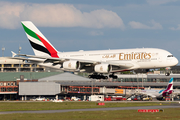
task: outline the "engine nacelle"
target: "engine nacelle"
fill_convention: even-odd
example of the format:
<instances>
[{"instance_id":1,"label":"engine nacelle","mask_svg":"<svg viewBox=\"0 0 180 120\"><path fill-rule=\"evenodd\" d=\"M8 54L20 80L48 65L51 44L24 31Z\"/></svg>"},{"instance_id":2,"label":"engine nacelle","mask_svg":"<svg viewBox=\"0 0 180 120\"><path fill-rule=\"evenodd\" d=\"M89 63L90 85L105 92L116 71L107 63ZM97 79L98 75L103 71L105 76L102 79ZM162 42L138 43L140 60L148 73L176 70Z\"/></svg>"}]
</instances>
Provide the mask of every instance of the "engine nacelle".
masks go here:
<instances>
[{"instance_id":1,"label":"engine nacelle","mask_svg":"<svg viewBox=\"0 0 180 120\"><path fill-rule=\"evenodd\" d=\"M94 70L95 72L102 73L109 73L111 69L111 66L108 64L97 64L99 65L95 65Z\"/></svg>"},{"instance_id":2,"label":"engine nacelle","mask_svg":"<svg viewBox=\"0 0 180 120\"><path fill-rule=\"evenodd\" d=\"M80 68L80 64L79 61L66 61L63 63L63 67L64 69L75 70L79 68Z\"/></svg>"}]
</instances>

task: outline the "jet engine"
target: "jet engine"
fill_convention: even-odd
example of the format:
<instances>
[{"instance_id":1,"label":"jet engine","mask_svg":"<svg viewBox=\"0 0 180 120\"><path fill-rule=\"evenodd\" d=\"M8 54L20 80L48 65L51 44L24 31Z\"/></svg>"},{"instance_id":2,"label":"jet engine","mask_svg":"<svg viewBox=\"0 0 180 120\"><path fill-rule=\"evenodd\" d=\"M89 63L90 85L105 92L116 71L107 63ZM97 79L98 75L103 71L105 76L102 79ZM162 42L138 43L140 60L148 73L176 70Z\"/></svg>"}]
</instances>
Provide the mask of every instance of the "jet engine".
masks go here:
<instances>
[{"instance_id":1,"label":"jet engine","mask_svg":"<svg viewBox=\"0 0 180 120\"><path fill-rule=\"evenodd\" d=\"M63 67L64 69L75 70L80 68L80 62L78 61L67 61L63 62Z\"/></svg>"},{"instance_id":2,"label":"jet engine","mask_svg":"<svg viewBox=\"0 0 180 120\"><path fill-rule=\"evenodd\" d=\"M111 69L111 65L107 64L97 64L99 65L95 65L94 70L95 72L100 73L109 73L109 72Z\"/></svg>"}]
</instances>

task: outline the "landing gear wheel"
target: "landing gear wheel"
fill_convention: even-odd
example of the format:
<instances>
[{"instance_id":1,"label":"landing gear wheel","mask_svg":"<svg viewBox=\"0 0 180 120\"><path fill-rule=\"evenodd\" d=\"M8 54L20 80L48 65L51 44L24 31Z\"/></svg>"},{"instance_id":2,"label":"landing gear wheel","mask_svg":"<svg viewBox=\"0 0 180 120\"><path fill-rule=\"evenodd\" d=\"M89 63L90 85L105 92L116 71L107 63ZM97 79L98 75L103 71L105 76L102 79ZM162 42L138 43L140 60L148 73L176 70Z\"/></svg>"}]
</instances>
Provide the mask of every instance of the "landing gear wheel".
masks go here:
<instances>
[{"instance_id":1,"label":"landing gear wheel","mask_svg":"<svg viewBox=\"0 0 180 120\"><path fill-rule=\"evenodd\" d=\"M168 72L164 74L166 75L164 76L169 76L171 74Z\"/></svg>"},{"instance_id":2,"label":"landing gear wheel","mask_svg":"<svg viewBox=\"0 0 180 120\"><path fill-rule=\"evenodd\" d=\"M117 79L118 78L115 74L114 76L114 72L113 74L109 75L109 78Z\"/></svg>"}]
</instances>

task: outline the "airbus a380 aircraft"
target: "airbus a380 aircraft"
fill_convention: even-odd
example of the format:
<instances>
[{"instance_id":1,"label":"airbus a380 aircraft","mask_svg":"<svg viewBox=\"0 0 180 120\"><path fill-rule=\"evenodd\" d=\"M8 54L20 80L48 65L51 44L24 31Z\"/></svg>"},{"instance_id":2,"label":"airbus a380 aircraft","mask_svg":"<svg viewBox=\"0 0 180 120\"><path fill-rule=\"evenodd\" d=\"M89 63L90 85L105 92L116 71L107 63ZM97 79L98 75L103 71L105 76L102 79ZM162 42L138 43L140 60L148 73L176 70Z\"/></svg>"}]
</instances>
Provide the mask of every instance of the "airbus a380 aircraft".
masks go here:
<instances>
[{"instance_id":1,"label":"airbus a380 aircraft","mask_svg":"<svg viewBox=\"0 0 180 120\"><path fill-rule=\"evenodd\" d=\"M178 60L169 52L165 50L159 49L149 48L125 49L109 50L89 51L85 51L81 50L77 52L60 52L56 50L53 46L46 38L36 27L31 21L22 21L22 25L24 29L30 43L35 54L36 55L31 55L19 54L19 56L25 56L30 58L28 60L40 61L43 63L52 63L51 65L55 66L57 65L61 65L60 69L66 71L79 72L83 72L94 73L88 77L93 78L106 78L108 77L101 74L109 74L109 77L116 78L118 77L113 74L117 72L118 72L134 70L143 69L161 68L174 66L178 64ZM166 74L169 75L169 73Z\"/></svg>"}]
</instances>

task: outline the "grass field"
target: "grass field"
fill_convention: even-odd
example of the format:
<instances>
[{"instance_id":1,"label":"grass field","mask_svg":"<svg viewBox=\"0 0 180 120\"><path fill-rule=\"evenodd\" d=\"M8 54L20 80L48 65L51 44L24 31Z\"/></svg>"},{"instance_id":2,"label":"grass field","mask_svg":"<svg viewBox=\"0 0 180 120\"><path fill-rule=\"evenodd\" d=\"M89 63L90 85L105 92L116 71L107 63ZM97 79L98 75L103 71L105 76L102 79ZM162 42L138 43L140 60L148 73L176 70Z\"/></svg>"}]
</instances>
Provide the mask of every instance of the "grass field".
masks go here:
<instances>
[{"instance_id":1,"label":"grass field","mask_svg":"<svg viewBox=\"0 0 180 120\"><path fill-rule=\"evenodd\" d=\"M153 106L160 105L160 103L158 102L142 102L144 103L138 102L113 102L105 103L105 105L103 106L99 106L98 107L97 102L64 102L60 103L48 102L0 102L0 111L19 111L36 110L53 110L70 109L79 109L94 108L117 107L123 107L140 106ZM162 105L166 105L170 103L162 103Z\"/></svg>"},{"instance_id":2,"label":"grass field","mask_svg":"<svg viewBox=\"0 0 180 120\"><path fill-rule=\"evenodd\" d=\"M7 114L1 115L0 114L0 119L3 120L163 120L178 120L180 119L180 115L179 114L180 108L176 108L176 109L171 108L169 109L164 109L164 112L152 113L138 113L137 110L126 110L108 111L84 111L76 112L58 113L40 114L11 114L5 115Z\"/></svg>"},{"instance_id":3,"label":"grass field","mask_svg":"<svg viewBox=\"0 0 180 120\"><path fill-rule=\"evenodd\" d=\"M24 114L4 114L0 115L0 119L3 120L121 120L119 119L128 120L132 120L130 119L137 120L152 120L157 119L162 120L160 119L175 120L179 120L180 118L180 108L171 108L167 109L164 109L164 112L150 113L138 113L137 110L125 110L105 111L88 111L70 112L60 113L32 114L28 113ZM158 102L131 102L121 102L105 103L105 106L100 106L96 105L96 102L65 102L61 103L45 102L0 102L0 111L9 111L30 110L48 110L69 109L77 109L88 108L117 107L141 106L145 106L160 105L160 103ZM167 102L169 103L162 103L162 105L167 105L172 103Z\"/></svg>"}]
</instances>

